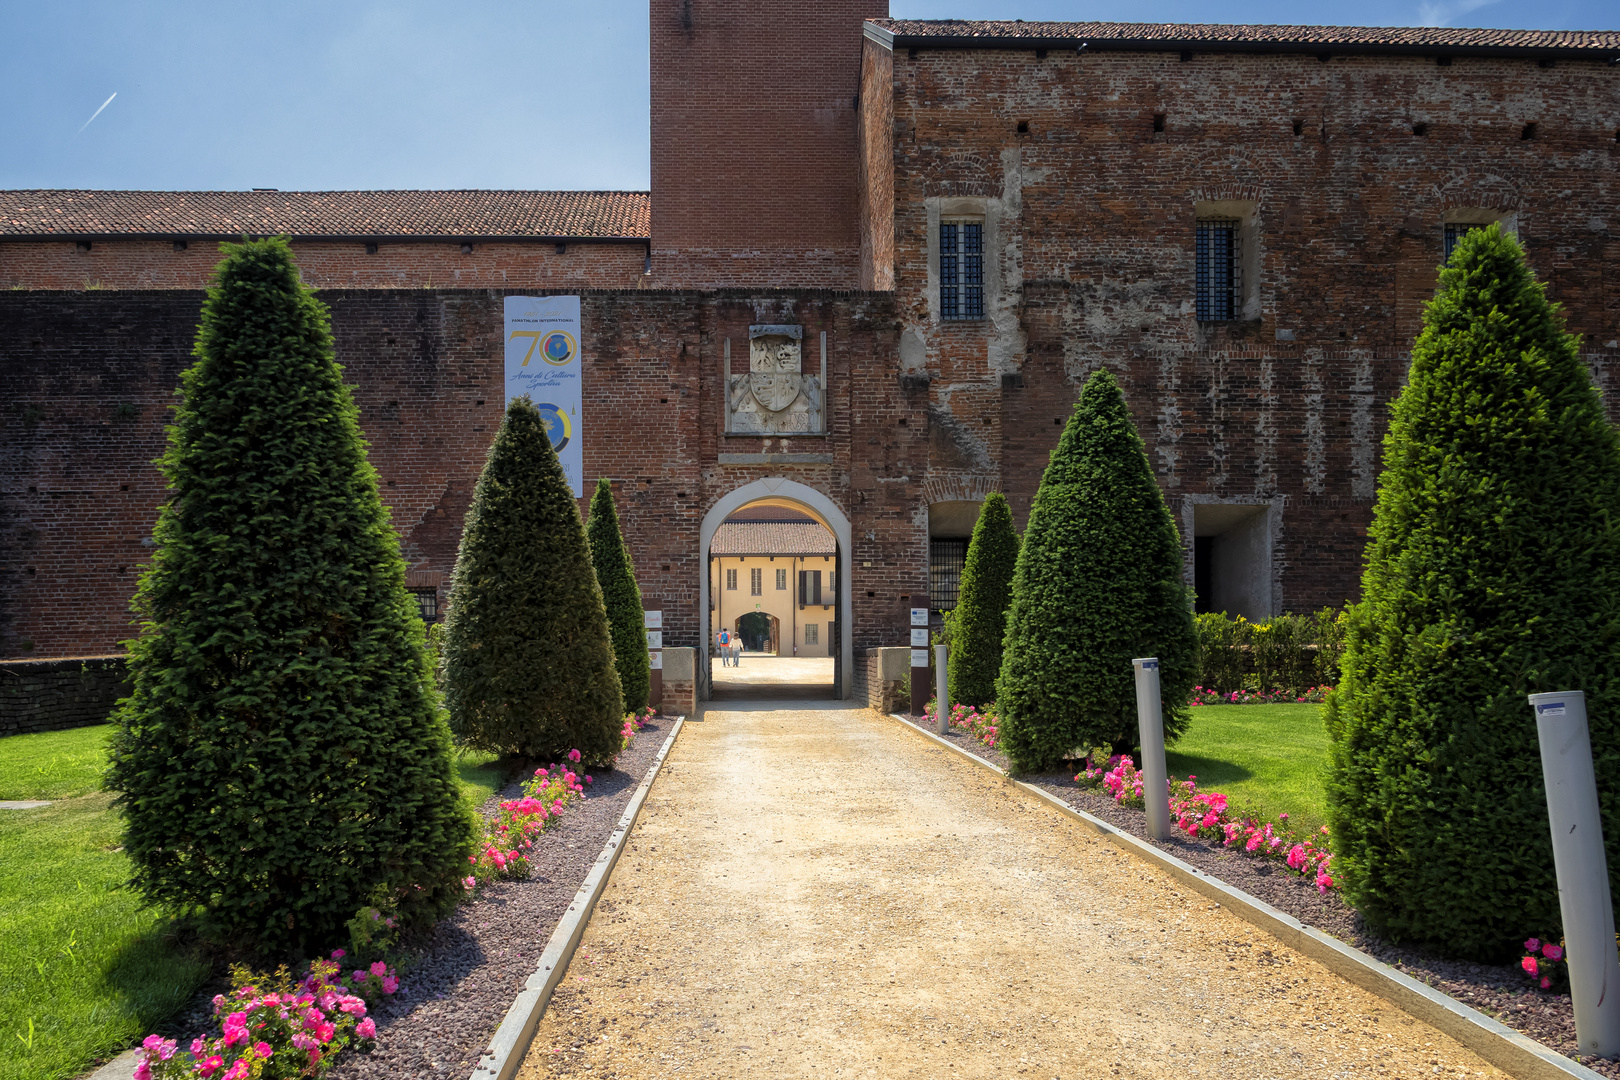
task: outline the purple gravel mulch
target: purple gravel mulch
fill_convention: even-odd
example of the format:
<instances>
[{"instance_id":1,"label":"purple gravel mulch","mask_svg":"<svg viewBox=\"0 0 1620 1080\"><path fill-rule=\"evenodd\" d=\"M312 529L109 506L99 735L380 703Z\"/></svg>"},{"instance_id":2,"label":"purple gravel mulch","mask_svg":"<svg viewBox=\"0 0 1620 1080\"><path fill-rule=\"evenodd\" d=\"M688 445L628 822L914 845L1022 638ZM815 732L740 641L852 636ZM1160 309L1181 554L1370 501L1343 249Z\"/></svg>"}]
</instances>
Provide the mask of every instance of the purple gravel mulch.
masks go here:
<instances>
[{"instance_id":1,"label":"purple gravel mulch","mask_svg":"<svg viewBox=\"0 0 1620 1080\"><path fill-rule=\"evenodd\" d=\"M435 927L403 974L401 992L372 1011L378 1030L376 1048L371 1054L345 1054L329 1075L335 1080L390 1077L466 1077L472 1071L518 993L534 970L548 938L584 880L672 728L674 719L660 717L648 723L611 771L593 771L587 797L544 834L530 860L531 876L526 880L496 882ZM491 816L499 799L514 797L518 788L514 784L485 803L480 813Z\"/></svg>"},{"instance_id":2,"label":"purple gravel mulch","mask_svg":"<svg viewBox=\"0 0 1620 1080\"><path fill-rule=\"evenodd\" d=\"M1146 811L1124 807L1100 789L1082 788L1068 772L1017 777L1084 811L1285 912L1301 922L1342 941L1608 1077L1620 1080L1620 1062L1578 1056L1572 1002L1568 994L1553 994L1534 989L1516 965L1497 966L1445 959L1416 948L1390 943L1378 935L1336 891L1320 894L1312 879L1297 874L1279 860L1257 857L1177 833L1168 841L1154 841L1146 835ZM1012 765L1004 755L957 728L944 738L1010 773ZM918 727L933 734L932 723L918 723Z\"/></svg>"}]
</instances>

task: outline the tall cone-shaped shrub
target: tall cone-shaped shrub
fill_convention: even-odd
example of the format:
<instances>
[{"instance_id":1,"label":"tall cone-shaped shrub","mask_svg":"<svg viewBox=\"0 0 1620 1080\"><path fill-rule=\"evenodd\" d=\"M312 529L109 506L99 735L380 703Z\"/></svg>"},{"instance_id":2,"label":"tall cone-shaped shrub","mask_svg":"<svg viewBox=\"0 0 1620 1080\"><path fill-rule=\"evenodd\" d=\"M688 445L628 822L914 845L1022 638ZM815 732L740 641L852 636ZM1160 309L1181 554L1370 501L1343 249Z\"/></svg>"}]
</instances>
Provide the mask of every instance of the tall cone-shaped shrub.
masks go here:
<instances>
[{"instance_id":1,"label":"tall cone-shaped shrub","mask_svg":"<svg viewBox=\"0 0 1620 1080\"><path fill-rule=\"evenodd\" d=\"M622 712L638 711L647 704L650 687L650 674L643 608L632 559L621 533L609 481L602 477L593 496L586 528L591 554L607 615L623 700Z\"/></svg>"},{"instance_id":2,"label":"tall cone-shaped shrub","mask_svg":"<svg viewBox=\"0 0 1620 1080\"><path fill-rule=\"evenodd\" d=\"M1143 443L1130 420L1124 397L1110 372L1098 370L1088 380L1040 482L1018 556L997 691L1002 746L1019 771L1040 770L1097 745L1125 749L1138 742L1132 658L1158 656L1167 743L1179 737L1188 719L1186 703L1197 672L1197 648L1178 532L1152 474Z\"/></svg>"},{"instance_id":3,"label":"tall cone-shaped shrub","mask_svg":"<svg viewBox=\"0 0 1620 1080\"><path fill-rule=\"evenodd\" d=\"M589 765L609 764L620 747L621 692L604 604L576 500L535 405L525 395L511 401L477 483L466 519L448 602L443 664L451 727L467 745L484 750L558 760L560 755L577 748Z\"/></svg>"},{"instance_id":4,"label":"tall cone-shaped shrub","mask_svg":"<svg viewBox=\"0 0 1620 1080\"><path fill-rule=\"evenodd\" d=\"M995 700L995 683L1002 664L1002 648L1013 579L1020 545L1006 497L995 491L987 496L972 533L961 578L958 602L954 612L948 665L949 691L954 701L978 707Z\"/></svg>"},{"instance_id":5,"label":"tall cone-shaped shrub","mask_svg":"<svg viewBox=\"0 0 1620 1080\"><path fill-rule=\"evenodd\" d=\"M128 652L133 694L121 704L108 786L120 792L135 883L148 899L171 910L199 914L206 934L260 955L322 948L341 938L343 925L385 885L408 918L431 918L455 902L474 835L452 772L451 744L424 651L421 615L405 587L405 566L358 427L358 413L334 357L326 309L302 283L284 238L228 245L208 295L162 466L171 496L158 515L155 555L135 594L144 627Z\"/></svg>"},{"instance_id":6,"label":"tall cone-shaped shrub","mask_svg":"<svg viewBox=\"0 0 1620 1080\"><path fill-rule=\"evenodd\" d=\"M1517 241L1494 226L1468 234L1456 247L1413 351L1408 384L1394 404L1363 580L1363 599L1351 612L1340 685L1325 710L1332 754L1327 792L1336 877L1357 907L1387 934L1460 956L1501 961L1529 934L1557 939L1560 921L1536 728L1527 693L1569 689L1586 691L1612 889L1620 898L1620 754L1620 445L1571 335L1525 263Z\"/></svg>"}]
</instances>

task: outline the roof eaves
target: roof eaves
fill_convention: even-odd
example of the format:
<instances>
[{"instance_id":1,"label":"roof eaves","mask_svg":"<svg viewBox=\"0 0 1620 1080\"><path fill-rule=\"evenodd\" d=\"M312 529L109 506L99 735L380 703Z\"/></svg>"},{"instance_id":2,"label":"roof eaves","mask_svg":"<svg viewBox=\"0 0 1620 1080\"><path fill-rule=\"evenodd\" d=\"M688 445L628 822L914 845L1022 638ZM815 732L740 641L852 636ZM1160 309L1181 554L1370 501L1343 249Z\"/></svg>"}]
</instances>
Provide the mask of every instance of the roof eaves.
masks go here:
<instances>
[{"instance_id":1,"label":"roof eaves","mask_svg":"<svg viewBox=\"0 0 1620 1080\"><path fill-rule=\"evenodd\" d=\"M306 234L269 231L245 230L231 233L169 230L106 232L64 230L50 233L0 233L0 242L53 242L154 240L236 241L246 237L254 239L285 235L293 242L455 243L490 243L649 244L650 235L588 235L516 234L488 235L477 233L424 234L347 233L337 234Z\"/></svg>"}]
</instances>

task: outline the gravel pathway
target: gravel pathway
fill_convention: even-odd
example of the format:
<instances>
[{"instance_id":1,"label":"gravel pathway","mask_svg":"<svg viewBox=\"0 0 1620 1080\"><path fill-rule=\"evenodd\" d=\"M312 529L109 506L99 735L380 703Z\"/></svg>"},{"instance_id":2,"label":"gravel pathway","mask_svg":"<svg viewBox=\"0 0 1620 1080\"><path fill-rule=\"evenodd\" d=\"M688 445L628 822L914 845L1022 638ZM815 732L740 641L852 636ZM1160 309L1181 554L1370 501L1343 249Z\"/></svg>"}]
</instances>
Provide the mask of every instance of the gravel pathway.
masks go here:
<instances>
[{"instance_id":1,"label":"gravel pathway","mask_svg":"<svg viewBox=\"0 0 1620 1080\"><path fill-rule=\"evenodd\" d=\"M1602 1074L1620 1080L1620 1062L1578 1057L1572 1003L1568 994L1549 994L1533 989L1516 965L1497 966L1445 959L1416 948L1392 944L1376 934L1335 891L1322 896L1312 882L1296 874L1280 862L1232 852L1213 843L1178 835L1167 841L1155 841L1147 836L1145 811L1123 807L1105 793L1076 785L1071 773L1020 776L1024 780L1234 886L1313 927L1367 953ZM1012 766L998 750L983 746L976 738L953 729L948 740L1007 771ZM933 734L931 723L916 725Z\"/></svg>"},{"instance_id":2,"label":"gravel pathway","mask_svg":"<svg viewBox=\"0 0 1620 1080\"><path fill-rule=\"evenodd\" d=\"M535 964L555 925L581 885L673 725L671 718L647 723L612 771L594 772L588 796L545 834L531 860L532 874L527 880L496 883L438 925L421 947L421 957L407 968L400 995L372 1012L378 1027L377 1049L369 1055L346 1054L329 1075L334 1079L468 1077ZM486 803L483 812L492 814L499 799L515 795L515 786Z\"/></svg>"},{"instance_id":3,"label":"gravel pathway","mask_svg":"<svg viewBox=\"0 0 1620 1080\"><path fill-rule=\"evenodd\" d=\"M942 749L900 735L886 717L813 701L788 706L740 702L710 707L674 748L578 952L539 1029L520 1077L833 1076L1229 1077L1504 1075L1450 1039L1333 974L1039 802Z\"/></svg>"}]
</instances>

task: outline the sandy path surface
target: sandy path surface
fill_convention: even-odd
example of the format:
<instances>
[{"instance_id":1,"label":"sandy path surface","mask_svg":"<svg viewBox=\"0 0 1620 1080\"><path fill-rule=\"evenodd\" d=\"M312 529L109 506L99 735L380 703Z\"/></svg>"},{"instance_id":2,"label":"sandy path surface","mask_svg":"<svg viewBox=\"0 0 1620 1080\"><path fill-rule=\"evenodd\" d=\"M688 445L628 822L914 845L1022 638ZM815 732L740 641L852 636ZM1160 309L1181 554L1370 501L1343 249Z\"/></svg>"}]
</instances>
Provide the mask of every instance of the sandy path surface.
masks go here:
<instances>
[{"instance_id":1,"label":"sandy path surface","mask_svg":"<svg viewBox=\"0 0 1620 1080\"><path fill-rule=\"evenodd\" d=\"M1352 985L1037 802L869 711L738 701L713 707L682 731L524 1064L520 1077L1058 1077L1505 1076L1444 1035Z\"/></svg>"}]
</instances>

